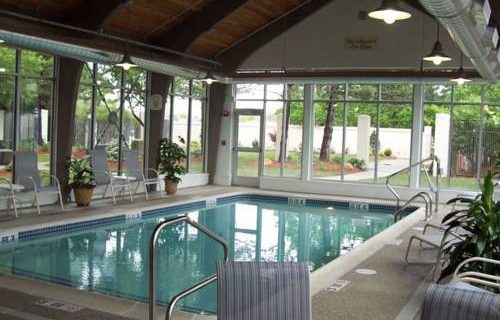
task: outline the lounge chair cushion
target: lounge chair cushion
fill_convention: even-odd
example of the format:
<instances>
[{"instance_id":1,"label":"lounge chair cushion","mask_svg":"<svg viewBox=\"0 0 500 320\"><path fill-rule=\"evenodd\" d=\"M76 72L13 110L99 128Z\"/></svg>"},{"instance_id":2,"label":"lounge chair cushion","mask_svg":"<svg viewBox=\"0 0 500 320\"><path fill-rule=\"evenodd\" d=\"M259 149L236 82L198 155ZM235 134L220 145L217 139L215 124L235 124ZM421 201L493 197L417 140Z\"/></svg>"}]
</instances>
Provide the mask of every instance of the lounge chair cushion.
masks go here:
<instances>
[{"instance_id":1,"label":"lounge chair cushion","mask_svg":"<svg viewBox=\"0 0 500 320\"><path fill-rule=\"evenodd\" d=\"M272 319L277 320L310 320L309 270L306 263L280 262L225 262L219 261L217 265L218 285L218 320L225 320Z\"/></svg>"},{"instance_id":2,"label":"lounge chair cushion","mask_svg":"<svg viewBox=\"0 0 500 320\"><path fill-rule=\"evenodd\" d=\"M458 288L448 285L440 285L432 284L427 291L423 307L422 316L422 320L500 320L500 295L485 291L476 291Z\"/></svg>"}]
</instances>

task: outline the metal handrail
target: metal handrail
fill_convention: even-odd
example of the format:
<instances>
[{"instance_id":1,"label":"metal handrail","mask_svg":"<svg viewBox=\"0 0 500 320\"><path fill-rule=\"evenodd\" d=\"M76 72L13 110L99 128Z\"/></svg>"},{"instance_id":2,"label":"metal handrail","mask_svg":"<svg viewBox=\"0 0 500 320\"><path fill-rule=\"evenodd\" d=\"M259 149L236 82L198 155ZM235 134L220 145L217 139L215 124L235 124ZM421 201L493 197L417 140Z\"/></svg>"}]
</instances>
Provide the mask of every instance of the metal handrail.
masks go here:
<instances>
[{"instance_id":1,"label":"metal handrail","mask_svg":"<svg viewBox=\"0 0 500 320\"><path fill-rule=\"evenodd\" d=\"M418 198L422 198L424 200L425 204L426 211L425 212L425 221L427 221L431 218L432 214L432 198L427 192L423 191L415 195L411 198L400 208L395 212L394 217L394 222L398 221L398 218L400 214L404 212L404 208L405 210L414 200Z\"/></svg>"},{"instance_id":2,"label":"metal handrail","mask_svg":"<svg viewBox=\"0 0 500 320\"><path fill-rule=\"evenodd\" d=\"M224 260L228 261L228 247L224 239L202 225L194 221L186 215L182 215L159 223L153 231L150 239L149 252L149 320L155 320L156 288L156 259L155 255L158 236L162 229L168 226L176 224L181 222L185 222L197 229L223 246L224 254ZM179 300L192 293L208 285L217 279L216 274L209 277L185 290L173 297L168 306L165 318L166 320L170 319L176 304Z\"/></svg>"},{"instance_id":3,"label":"metal handrail","mask_svg":"<svg viewBox=\"0 0 500 320\"><path fill-rule=\"evenodd\" d=\"M435 202L436 204L434 209L436 213L437 212L439 200L439 191L440 193L439 183L440 173L441 175L440 161L437 156L434 155L427 158L421 160L395 172L386 177L386 186L389 190L396 198L397 202L396 207L396 211L400 210L400 205L401 197L394 188L390 184L390 179L395 176L403 172L408 171L412 168L420 165L426 162L431 160L436 163L437 170L435 171L437 172L435 180L435 186L433 183L429 175L425 169L424 172L430 186L431 191L435 194Z\"/></svg>"}]
</instances>

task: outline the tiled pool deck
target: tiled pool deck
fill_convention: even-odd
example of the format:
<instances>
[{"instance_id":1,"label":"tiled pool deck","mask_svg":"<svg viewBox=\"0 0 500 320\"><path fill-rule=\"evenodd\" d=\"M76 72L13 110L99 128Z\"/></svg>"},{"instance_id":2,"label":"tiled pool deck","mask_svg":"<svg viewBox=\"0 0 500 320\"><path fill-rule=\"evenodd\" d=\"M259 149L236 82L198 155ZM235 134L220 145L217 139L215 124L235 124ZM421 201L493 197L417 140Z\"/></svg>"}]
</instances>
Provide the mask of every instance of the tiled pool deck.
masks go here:
<instances>
[{"instance_id":1,"label":"tiled pool deck","mask_svg":"<svg viewBox=\"0 0 500 320\"><path fill-rule=\"evenodd\" d=\"M313 319L411 319L417 315L422 298L422 294L428 282L426 278L430 270L429 266L403 266L403 258L408 239L414 231L412 227L422 223L423 213L421 209L419 212L403 220L388 231L376 236L352 252L313 273L311 277L312 287ZM30 315L39 315L41 320L52 319L89 319L89 313L92 319L143 319L147 318L147 306L141 303L101 295L76 289L8 275L0 275L0 282L0 319L28 319ZM109 219L123 213L133 213L140 210L199 200L236 192L281 195L290 195L290 193L269 192L248 188L207 186L180 190L177 195L168 197L162 196L146 201L142 194L136 195L133 203L125 201L113 206L111 199L94 201L90 207L84 209L69 203L64 213L60 213L55 206L44 207L39 217L33 209L24 209L18 219L3 213L0 217L0 235L6 230L22 230L35 225L47 227L56 223L68 224L75 220L102 218ZM27 301L34 301L42 297L86 307L79 314L53 315L53 311L44 313L44 307ZM338 292L325 291L324 288L336 279L349 280L349 284ZM387 204L387 201L341 197L335 197L335 200L362 201L378 204ZM174 319L197 319L214 317L178 313ZM372 276L360 275L354 271L360 268L374 269L378 273ZM308 198L324 199L324 196L304 195ZM164 312L158 312L158 319L164 319ZM2 290L14 290L17 294L11 294ZM23 294L26 299L19 299ZM439 219L439 213L434 219ZM15 310L24 312L19 314Z\"/></svg>"}]
</instances>

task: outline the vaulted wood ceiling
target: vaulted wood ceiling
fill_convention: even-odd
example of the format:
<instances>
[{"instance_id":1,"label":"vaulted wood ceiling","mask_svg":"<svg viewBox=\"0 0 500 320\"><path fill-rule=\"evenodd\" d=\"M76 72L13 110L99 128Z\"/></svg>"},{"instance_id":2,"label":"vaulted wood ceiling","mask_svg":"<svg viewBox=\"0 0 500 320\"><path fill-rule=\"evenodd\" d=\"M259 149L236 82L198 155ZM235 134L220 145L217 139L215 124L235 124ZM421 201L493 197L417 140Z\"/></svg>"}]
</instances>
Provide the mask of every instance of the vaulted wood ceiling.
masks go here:
<instances>
[{"instance_id":1,"label":"vaulted wood ceiling","mask_svg":"<svg viewBox=\"0 0 500 320\"><path fill-rule=\"evenodd\" d=\"M231 60L225 71L233 69L238 65L238 55L247 55L284 31L282 20L287 19L287 27L291 27L325 5L336 0L0 0L0 9L79 27L108 34L132 39L140 42L184 52L188 52L204 57ZM113 47L100 39L75 34L74 38L80 38L78 44L94 41L94 47L103 46L104 50ZM500 21L500 1L490 1L496 20ZM45 29L31 31L39 37L41 32L49 33L53 28L56 35L57 27L46 27ZM71 32L59 30L56 37L69 39L73 36ZM417 9L422 9L417 0L403 0ZM9 17L9 22L0 23L0 29L20 18ZM35 26L37 22L31 21L22 30L30 30L30 26ZM121 46L115 45L118 51ZM15 31L14 26L10 30Z\"/></svg>"}]
</instances>

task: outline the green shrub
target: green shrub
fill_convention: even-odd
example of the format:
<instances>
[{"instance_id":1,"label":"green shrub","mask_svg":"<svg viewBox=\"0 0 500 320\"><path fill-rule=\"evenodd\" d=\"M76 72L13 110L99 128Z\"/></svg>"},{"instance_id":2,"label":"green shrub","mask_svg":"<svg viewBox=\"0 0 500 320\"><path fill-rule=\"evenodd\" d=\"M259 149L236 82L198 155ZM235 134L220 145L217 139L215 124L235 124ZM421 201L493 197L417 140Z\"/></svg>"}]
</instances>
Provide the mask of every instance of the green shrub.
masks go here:
<instances>
[{"instance_id":1,"label":"green shrub","mask_svg":"<svg viewBox=\"0 0 500 320\"><path fill-rule=\"evenodd\" d=\"M342 157L339 155L333 155L331 159L331 161L337 164L341 164L342 160Z\"/></svg>"},{"instance_id":2,"label":"green shrub","mask_svg":"<svg viewBox=\"0 0 500 320\"><path fill-rule=\"evenodd\" d=\"M361 159L355 157L348 159L348 163L349 163L355 167L362 170L367 170L367 167L365 161Z\"/></svg>"},{"instance_id":3,"label":"green shrub","mask_svg":"<svg viewBox=\"0 0 500 320\"><path fill-rule=\"evenodd\" d=\"M383 151L385 152L383 152L386 157L390 157L392 154L392 150L389 148L387 148Z\"/></svg>"}]
</instances>

